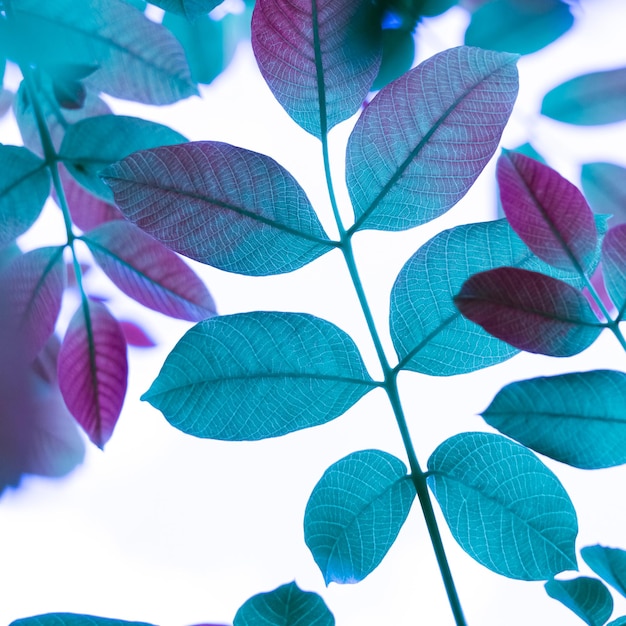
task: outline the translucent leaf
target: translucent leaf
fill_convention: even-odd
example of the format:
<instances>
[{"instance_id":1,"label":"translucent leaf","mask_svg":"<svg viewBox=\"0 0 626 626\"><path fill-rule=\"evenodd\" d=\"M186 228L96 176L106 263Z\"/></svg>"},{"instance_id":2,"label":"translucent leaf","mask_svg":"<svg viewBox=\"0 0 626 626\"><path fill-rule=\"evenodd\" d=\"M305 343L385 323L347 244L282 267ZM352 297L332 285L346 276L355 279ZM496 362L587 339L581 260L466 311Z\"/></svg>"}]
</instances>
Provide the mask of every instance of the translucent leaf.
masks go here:
<instances>
[{"instance_id":1,"label":"translucent leaf","mask_svg":"<svg viewBox=\"0 0 626 626\"><path fill-rule=\"evenodd\" d=\"M585 547L581 549L581 555L583 559L592 570L621 594L626 597L626 551L616 548L612 548L599 545Z\"/></svg>"},{"instance_id":2,"label":"translucent leaf","mask_svg":"<svg viewBox=\"0 0 626 626\"><path fill-rule=\"evenodd\" d=\"M549 596L563 604L590 626L603 626L610 617L613 610L613 600L609 591L603 583L597 579L586 577L579 577L571 580L551 580L545 583L545 589Z\"/></svg>"},{"instance_id":3,"label":"translucent leaf","mask_svg":"<svg viewBox=\"0 0 626 626\"><path fill-rule=\"evenodd\" d=\"M370 0L317 0L314 4L308 0L257 0L252 19L252 45L261 73L278 101L295 121L308 132L320 138L338 123L350 117L359 110L377 74L381 56L381 37L380 10Z\"/></svg>"},{"instance_id":4,"label":"translucent leaf","mask_svg":"<svg viewBox=\"0 0 626 626\"><path fill-rule=\"evenodd\" d=\"M525 54L536 52L556 40L573 26L574 18L567 3L557 0L545 0L541 2L521 2L514 0L499 0L485 3L473 14L465 35L465 44L490 49Z\"/></svg>"},{"instance_id":5,"label":"translucent leaf","mask_svg":"<svg viewBox=\"0 0 626 626\"><path fill-rule=\"evenodd\" d=\"M605 626L626 626L626 616L622 616L612 621Z\"/></svg>"},{"instance_id":6,"label":"translucent leaf","mask_svg":"<svg viewBox=\"0 0 626 626\"><path fill-rule=\"evenodd\" d=\"M87 306L81 306L72 317L60 350L58 364L59 386L67 407L95 445L102 448L110 438L121 411L126 391L128 368L124 335L118 324L102 303L88 301Z\"/></svg>"},{"instance_id":7,"label":"translucent leaf","mask_svg":"<svg viewBox=\"0 0 626 626\"><path fill-rule=\"evenodd\" d=\"M328 239L306 195L295 179L277 163L267 156L218 142L195 142L188 144L145 151L133 155L107 169L103 175L114 193L116 202L126 217L168 247L191 258L227 271L251 275L268 275L292 271L299 268L332 249L333 245Z\"/></svg>"},{"instance_id":8,"label":"translucent leaf","mask_svg":"<svg viewBox=\"0 0 626 626\"><path fill-rule=\"evenodd\" d=\"M481 326L491 334L522 350L552 356L569 356L579 353L593 343L603 329L582 294L566 283L542 274L521 269L506 267L491 270L474 275L464 283L454 302L463 315Z\"/></svg>"},{"instance_id":9,"label":"translucent leaf","mask_svg":"<svg viewBox=\"0 0 626 626\"><path fill-rule=\"evenodd\" d=\"M482 415L489 425L526 446L557 460L582 469L596 469L615 466L626 463L626 374L617 371L600 370L539 378L511 383L502 389Z\"/></svg>"},{"instance_id":10,"label":"translucent leaf","mask_svg":"<svg viewBox=\"0 0 626 626\"><path fill-rule=\"evenodd\" d=\"M117 320L124 334L127 344L134 347L147 348L156 346L155 342L146 332L146 331L135 323L128 320Z\"/></svg>"},{"instance_id":11,"label":"translucent leaf","mask_svg":"<svg viewBox=\"0 0 626 626\"><path fill-rule=\"evenodd\" d=\"M404 464L394 456L378 450L366 450L353 453L330 466L315 487L307 504L304 521L305 541L322 573L326 582L349 583L359 582L378 566L392 545L407 517L416 492Z\"/></svg>"},{"instance_id":12,"label":"translucent leaf","mask_svg":"<svg viewBox=\"0 0 626 626\"><path fill-rule=\"evenodd\" d=\"M542 114L558 121L580 125L595 125L613 123L626 119L626 109L623 102L626 97L626 68L621 68L610 70L590 73L575 77L555 87L544 96L541 109Z\"/></svg>"},{"instance_id":13,"label":"translucent leaf","mask_svg":"<svg viewBox=\"0 0 626 626\"><path fill-rule=\"evenodd\" d=\"M0 247L5 246L27 230L37 219L50 192L50 175L45 163L25 148L0 144Z\"/></svg>"},{"instance_id":14,"label":"translucent leaf","mask_svg":"<svg viewBox=\"0 0 626 626\"><path fill-rule=\"evenodd\" d=\"M581 177L582 187L586 197L593 210L597 213L603 213L611 215L611 225L626 222L626 168L612 163L597 162L584 164L582 168Z\"/></svg>"},{"instance_id":15,"label":"translucent leaf","mask_svg":"<svg viewBox=\"0 0 626 626\"><path fill-rule=\"evenodd\" d=\"M547 165L518 153L505 151L498 160L497 176L503 210L511 226L536 255L548 263L562 269L579 268L590 275L597 247L597 235L593 214L581 192L572 184Z\"/></svg>"},{"instance_id":16,"label":"translucent leaf","mask_svg":"<svg viewBox=\"0 0 626 626\"><path fill-rule=\"evenodd\" d=\"M223 0L151 0L151 3L156 5L163 9L183 16L189 20L194 20L199 16L207 14L217 6L223 2Z\"/></svg>"},{"instance_id":17,"label":"translucent leaf","mask_svg":"<svg viewBox=\"0 0 626 626\"><path fill-rule=\"evenodd\" d=\"M101 226L82 237L92 253L96 261L112 281L125 293L145 306L170 316L191 321L199 321L216 314L215 304L204 284L187 264L174 253L160 244L133 224L125 221L114 221Z\"/></svg>"},{"instance_id":18,"label":"translucent leaf","mask_svg":"<svg viewBox=\"0 0 626 626\"><path fill-rule=\"evenodd\" d=\"M355 229L403 230L427 222L444 213L464 196L494 153L515 101L518 85L515 56L472 48L460 47L437 54L384 88L365 109L351 134L347 151L346 178L356 217Z\"/></svg>"},{"instance_id":19,"label":"translucent leaf","mask_svg":"<svg viewBox=\"0 0 626 626\"><path fill-rule=\"evenodd\" d=\"M167 145L183 143L187 141L185 137L168 127L140 118L112 115L86 118L68 128L60 149L60 156L68 170L86 189L109 203L113 203L113 193L100 179L99 174L102 169L136 151Z\"/></svg>"},{"instance_id":20,"label":"translucent leaf","mask_svg":"<svg viewBox=\"0 0 626 626\"><path fill-rule=\"evenodd\" d=\"M12 0L12 18L5 21L4 32L0 32L5 40L5 45L16 48L14 55L41 67L60 66L75 63L96 65L98 69L85 82L95 90L103 91L113 96L149 104L168 104L197 93L190 77L183 50L174 37L164 27L149 20L141 13L121 0L60 0L53 2L41 2L37 0Z\"/></svg>"},{"instance_id":21,"label":"translucent leaf","mask_svg":"<svg viewBox=\"0 0 626 626\"><path fill-rule=\"evenodd\" d=\"M290 432L328 422L345 412L375 385L367 373L355 344L347 334L326 321L306 314L267 312L252 312L209 319L199 323L184 335L168 356L156 380L142 398L161 410L171 425L193 436L224 440L255 440L283 435Z\"/></svg>"},{"instance_id":22,"label":"translucent leaf","mask_svg":"<svg viewBox=\"0 0 626 626\"><path fill-rule=\"evenodd\" d=\"M115 619L67 613L52 613L48 614L19 619L11 623L9 626L150 626L149 624L141 622L131 622Z\"/></svg>"},{"instance_id":23,"label":"translucent leaf","mask_svg":"<svg viewBox=\"0 0 626 626\"><path fill-rule=\"evenodd\" d=\"M523 580L544 580L566 569L576 569L575 542L578 528L575 509L559 480L535 455L524 447L498 435L483 433L461 433L443 442L434 452L428 462L429 475L428 480L453 535L465 551L482 565L502 575Z\"/></svg>"},{"instance_id":24,"label":"translucent leaf","mask_svg":"<svg viewBox=\"0 0 626 626\"><path fill-rule=\"evenodd\" d=\"M619 224L608 231L604 239L602 249L602 264L604 277L607 290L612 300L618 309L618 318L621 319L626 309L626 224Z\"/></svg>"},{"instance_id":25,"label":"translucent leaf","mask_svg":"<svg viewBox=\"0 0 626 626\"><path fill-rule=\"evenodd\" d=\"M390 28L382 30L382 58L381 65L375 80L372 86L372 90L379 90L390 82L396 79L412 67L415 55L415 42L413 34L410 30L398 28Z\"/></svg>"},{"instance_id":26,"label":"translucent leaf","mask_svg":"<svg viewBox=\"0 0 626 626\"><path fill-rule=\"evenodd\" d=\"M320 596L314 593L303 591L293 582L282 586L270 592L257 594L245 602L236 613L234 620L234 626L335 626L335 619Z\"/></svg>"}]
</instances>

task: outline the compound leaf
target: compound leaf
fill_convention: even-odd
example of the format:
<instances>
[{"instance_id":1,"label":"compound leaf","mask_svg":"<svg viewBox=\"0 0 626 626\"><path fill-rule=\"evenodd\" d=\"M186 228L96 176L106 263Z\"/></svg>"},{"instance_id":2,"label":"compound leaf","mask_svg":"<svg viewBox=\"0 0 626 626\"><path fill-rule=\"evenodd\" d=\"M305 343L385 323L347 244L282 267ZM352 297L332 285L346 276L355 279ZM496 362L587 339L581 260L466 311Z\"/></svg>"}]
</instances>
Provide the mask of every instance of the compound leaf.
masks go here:
<instances>
[{"instance_id":1,"label":"compound leaf","mask_svg":"<svg viewBox=\"0 0 626 626\"><path fill-rule=\"evenodd\" d=\"M566 569L576 569L575 542L578 528L575 510L567 494L555 475L528 449L499 435L484 433L461 433L443 442L434 452L428 462L429 475L428 480L453 535L465 551L480 563L495 572L511 578L526 580L544 580Z\"/></svg>"},{"instance_id":2,"label":"compound leaf","mask_svg":"<svg viewBox=\"0 0 626 626\"><path fill-rule=\"evenodd\" d=\"M626 596L626 551L616 548L612 548L599 545L585 547L581 549L581 555L583 559L592 570L624 596Z\"/></svg>"},{"instance_id":3,"label":"compound leaf","mask_svg":"<svg viewBox=\"0 0 626 626\"><path fill-rule=\"evenodd\" d=\"M626 309L626 224L619 224L608 231L604 239L602 246L602 268L606 286L608 293L619 312L618 319L621 319Z\"/></svg>"},{"instance_id":4,"label":"compound leaf","mask_svg":"<svg viewBox=\"0 0 626 626\"><path fill-rule=\"evenodd\" d=\"M305 541L324 576L325 582L354 583L363 579L377 567L389 550L407 517L415 495L415 489L402 461L387 453L377 450L366 450L350 454L328 468L313 490L306 507L304 522Z\"/></svg>"},{"instance_id":5,"label":"compound leaf","mask_svg":"<svg viewBox=\"0 0 626 626\"><path fill-rule=\"evenodd\" d=\"M597 579L586 577L579 577L571 580L551 580L545 583L545 589L549 596L563 604L590 626L603 626L610 617L613 610L613 600L609 591L603 583Z\"/></svg>"},{"instance_id":6,"label":"compound leaf","mask_svg":"<svg viewBox=\"0 0 626 626\"><path fill-rule=\"evenodd\" d=\"M217 6L223 2L223 0L151 0L151 3L156 5L165 10L183 16L189 20L194 20L199 16L207 14Z\"/></svg>"},{"instance_id":7,"label":"compound leaf","mask_svg":"<svg viewBox=\"0 0 626 626\"><path fill-rule=\"evenodd\" d=\"M403 230L428 222L448 210L464 196L493 155L510 114L517 94L518 82L515 64L516 56L473 48L459 47L439 53L385 87L363 111L350 137L347 150L346 179L356 218L353 229Z\"/></svg>"},{"instance_id":8,"label":"compound leaf","mask_svg":"<svg viewBox=\"0 0 626 626\"><path fill-rule=\"evenodd\" d=\"M581 173L582 188L592 209L597 213L611 215L611 225L626 222L626 168L613 163L596 162L584 164Z\"/></svg>"},{"instance_id":9,"label":"compound leaf","mask_svg":"<svg viewBox=\"0 0 626 626\"><path fill-rule=\"evenodd\" d=\"M66 613L51 613L47 614L19 619L11 623L9 626L151 626L150 624L137 622L130 622L121 620L85 615Z\"/></svg>"}]
</instances>

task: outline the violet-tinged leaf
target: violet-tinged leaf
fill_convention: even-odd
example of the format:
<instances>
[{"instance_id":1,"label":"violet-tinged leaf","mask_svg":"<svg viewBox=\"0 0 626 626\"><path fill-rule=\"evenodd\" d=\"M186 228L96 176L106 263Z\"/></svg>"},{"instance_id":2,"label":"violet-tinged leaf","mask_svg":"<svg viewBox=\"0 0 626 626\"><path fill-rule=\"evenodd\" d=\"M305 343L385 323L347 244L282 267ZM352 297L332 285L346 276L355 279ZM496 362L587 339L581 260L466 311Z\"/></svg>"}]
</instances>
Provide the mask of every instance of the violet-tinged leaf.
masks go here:
<instances>
[{"instance_id":1,"label":"violet-tinged leaf","mask_svg":"<svg viewBox=\"0 0 626 626\"><path fill-rule=\"evenodd\" d=\"M621 319L626 311L626 224L619 224L608 231L603 241L602 250L602 266L606 287L610 297L618 310L618 319Z\"/></svg>"},{"instance_id":2,"label":"violet-tinged leaf","mask_svg":"<svg viewBox=\"0 0 626 626\"><path fill-rule=\"evenodd\" d=\"M464 196L493 155L510 114L517 94L518 80L515 66L516 56L473 48L459 47L439 53L385 87L364 110L351 134L347 151L346 178L357 221L352 229L404 230L427 222L444 213Z\"/></svg>"},{"instance_id":3,"label":"violet-tinged leaf","mask_svg":"<svg viewBox=\"0 0 626 626\"><path fill-rule=\"evenodd\" d=\"M190 20L194 20L202 15L206 15L224 1L222 0L151 0L151 3L167 11L181 15Z\"/></svg>"},{"instance_id":4,"label":"violet-tinged leaf","mask_svg":"<svg viewBox=\"0 0 626 626\"><path fill-rule=\"evenodd\" d=\"M593 211L599 214L607 214L611 216L610 222L611 226L626 222L626 168L622 166L612 163L598 162L583 164L581 174L581 182L584 193Z\"/></svg>"},{"instance_id":5,"label":"violet-tinged leaf","mask_svg":"<svg viewBox=\"0 0 626 626\"><path fill-rule=\"evenodd\" d=\"M128 320L117 320L124 334L124 336L128 345L133 347L148 348L156 346L156 342L146 333L146 331L135 323Z\"/></svg>"},{"instance_id":6,"label":"violet-tinged leaf","mask_svg":"<svg viewBox=\"0 0 626 626\"><path fill-rule=\"evenodd\" d=\"M121 411L126 391L128 370L126 344L122 330L104 305L97 302L89 301L76 311L71 320L61 347L58 364L59 386L67 407L95 445L102 448L110 438Z\"/></svg>"},{"instance_id":7,"label":"violet-tinged leaf","mask_svg":"<svg viewBox=\"0 0 626 626\"><path fill-rule=\"evenodd\" d=\"M590 626L604 626L610 617L613 610L613 600L609 591L602 582L594 578L580 576L570 580L551 580L545 583L545 588L548 595L563 604Z\"/></svg>"},{"instance_id":8,"label":"violet-tinged leaf","mask_svg":"<svg viewBox=\"0 0 626 626\"><path fill-rule=\"evenodd\" d=\"M5 246L27 230L37 219L50 192L50 175L45 163L26 148L0 144L0 247Z\"/></svg>"},{"instance_id":9,"label":"violet-tinged leaf","mask_svg":"<svg viewBox=\"0 0 626 626\"><path fill-rule=\"evenodd\" d=\"M212 318L199 323L186 333L168 356L156 380L142 397L162 412L167 420L176 428L194 436L222 440L256 440L283 435L298 430L322 424L340 416L376 385L369 376L356 346L348 335L327 321L306 314L269 312L252 312Z\"/></svg>"},{"instance_id":10,"label":"violet-tinged leaf","mask_svg":"<svg viewBox=\"0 0 626 626\"><path fill-rule=\"evenodd\" d=\"M443 442L433 453L428 462L428 481L454 537L470 556L489 569L507 577L524 580L544 580L566 569L576 569L575 543L578 527L575 509L566 492L556 476L528 449L499 435L475 432L458 434Z\"/></svg>"},{"instance_id":11,"label":"violet-tinged leaf","mask_svg":"<svg viewBox=\"0 0 626 626\"><path fill-rule=\"evenodd\" d=\"M359 110L377 74L381 57L381 33L380 8L368 0L315 0L257 0L252 17L252 45L261 73L278 101L295 121L308 132L320 138L338 123L350 117Z\"/></svg>"},{"instance_id":12,"label":"violet-tinged leaf","mask_svg":"<svg viewBox=\"0 0 626 626\"><path fill-rule=\"evenodd\" d=\"M626 97L626 67L611 70L589 73L571 79L555 87L544 96L541 109L542 114L555 120L567 123L581 125L597 125L613 123L626 119L626 109L623 104Z\"/></svg>"},{"instance_id":13,"label":"violet-tinged leaf","mask_svg":"<svg viewBox=\"0 0 626 626\"><path fill-rule=\"evenodd\" d=\"M593 343L603 329L581 293L566 283L540 273L509 267L503 267L476 274L466 281L453 301L463 315L481 326L489 333L522 350L553 356L569 356L579 353Z\"/></svg>"},{"instance_id":14,"label":"violet-tinged leaf","mask_svg":"<svg viewBox=\"0 0 626 626\"><path fill-rule=\"evenodd\" d=\"M626 374L616 371L598 370L538 378L511 383L500 390L482 416L489 425L535 451L572 466L584 469L597 469L616 466L626 463Z\"/></svg>"},{"instance_id":15,"label":"violet-tinged leaf","mask_svg":"<svg viewBox=\"0 0 626 626\"><path fill-rule=\"evenodd\" d=\"M562 269L579 268L588 275L594 259L597 246L597 233L593 214L581 192L572 184L547 165L515 152L504 151L497 163L497 176L502 207L511 226L536 255L548 263Z\"/></svg>"},{"instance_id":16,"label":"violet-tinged leaf","mask_svg":"<svg viewBox=\"0 0 626 626\"><path fill-rule=\"evenodd\" d=\"M96 261L107 275L123 292L143 305L170 316L191 321L198 321L216 315L215 303L204 284L187 264L173 252L145 233L135 225L126 221L113 221L85 234L82 239L88 246Z\"/></svg>"},{"instance_id":17,"label":"violet-tinged leaf","mask_svg":"<svg viewBox=\"0 0 626 626\"><path fill-rule=\"evenodd\" d=\"M616 548L612 548L599 545L585 547L581 549L581 555L583 559L591 569L605 581L617 590L622 596L626 596L626 551Z\"/></svg>"},{"instance_id":18,"label":"violet-tinged leaf","mask_svg":"<svg viewBox=\"0 0 626 626\"><path fill-rule=\"evenodd\" d=\"M9 626L151 626L150 624L139 622L131 622L88 615L65 613L51 613L47 614L19 619L11 623Z\"/></svg>"},{"instance_id":19,"label":"violet-tinged leaf","mask_svg":"<svg viewBox=\"0 0 626 626\"><path fill-rule=\"evenodd\" d=\"M66 271L63 259L63 247L47 247L33 250L16 258L0 272L0 292L10 311L6 322L12 334L18 337L27 362L31 362L47 342L54 330L61 305L63 293L66 283Z\"/></svg>"},{"instance_id":20,"label":"violet-tinged leaf","mask_svg":"<svg viewBox=\"0 0 626 626\"><path fill-rule=\"evenodd\" d=\"M102 169L136 151L167 145L184 143L188 140L179 133L163 125L139 118L113 115L106 115L84 119L68 128L60 148L60 158L74 178L89 191L107 202L113 203L113 193L100 179L99 174Z\"/></svg>"},{"instance_id":21,"label":"violet-tinged leaf","mask_svg":"<svg viewBox=\"0 0 626 626\"><path fill-rule=\"evenodd\" d=\"M306 195L295 179L274 160L264 155L218 142L195 142L182 145L147 150L132 155L106 169L102 176L114 192L116 202L126 217L159 241L176 252L226 271L252 275L268 275L292 271L310 262L333 248L333 244L327 237Z\"/></svg>"}]
</instances>

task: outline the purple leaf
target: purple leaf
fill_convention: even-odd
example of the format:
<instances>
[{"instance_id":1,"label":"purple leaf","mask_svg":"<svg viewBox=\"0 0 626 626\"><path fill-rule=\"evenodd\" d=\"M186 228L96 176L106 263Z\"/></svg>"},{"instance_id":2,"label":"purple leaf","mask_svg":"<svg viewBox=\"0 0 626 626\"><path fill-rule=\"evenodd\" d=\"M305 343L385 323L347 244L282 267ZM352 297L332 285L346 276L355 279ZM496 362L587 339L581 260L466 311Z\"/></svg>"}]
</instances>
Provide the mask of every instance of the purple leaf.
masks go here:
<instances>
[{"instance_id":1,"label":"purple leaf","mask_svg":"<svg viewBox=\"0 0 626 626\"><path fill-rule=\"evenodd\" d=\"M127 375L128 371L125 339L121 328L103 304L87 300L72 317L59 354L58 365L59 385L67 407L93 443L102 448L110 438L121 411L127 386Z\"/></svg>"},{"instance_id":2,"label":"purple leaf","mask_svg":"<svg viewBox=\"0 0 626 626\"><path fill-rule=\"evenodd\" d=\"M599 264L590 279L590 282L601 301L609 314L615 312L615 306L611 300L606 288L603 273L602 264ZM591 308L598 319L604 320L605 317L597 302L587 287L585 286L582 291L583 294L589 303Z\"/></svg>"},{"instance_id":3,"label":"purple leaf","mask_svg":"<svg viewBox=\"0 0 626 626\"><path fill-rule=\"evenodd\" d=\"M126 320L117 320L124 334L126 341L129 346L145 348L154 347L156 344L147 334L142 328L133 322Z\"/></svg>"},{"instance_id":4,"label":"purple leaf","mask_svg":"<svg viewBox=\"0 0 626 626\"><path fill-rule=\"evenodd\" d=\"M305 130L319 138L323 137L332 127L356 113L362 104L377 74L381 58L381 23L379 11L370 0L316 0L257 0L252 19L252 46L261 72L277 100L294 120Z\"/></svg>"},{"instance_id":5,"label":"purple leaf","mask_svg":"<svg viewBox=\"0 0 626 626\"><path fill-rule=\"evenodd\" d=\"M27 362L31 362L46 343L54 330L61 305L63 293L66 283L66 271L63 259L63 247L47 247L33 250L18 257L5 267L0 275L0 292L8 307L7 324L10 333L17 337Z\"/></svg>"},{"instance_id":6,"label":"purple leaf","mask_svg":"<svg viewBox=\"0 0 626 626\"><path fill-rule=\"evenodd\" d=\"M603 329L582 294L566 283L539 273L511 267L502 267L473 275L464 283L454 302L463 315L481 326L491 334L522 350L553 356L570 356L583 350L593 343Z\"/></svg>"},{"instance_id":7,"label":"purple leaf","mask_svg":"<svg viewBox=\"0 0 626 626\"><path fill-rule=\"evenodd\" d=\"M572 184L548 166L519 153L504 151L497 164L497 176L503 210L513 229L538 257L557 268L569 270L573 268L587 274L593 265L597 243L597 232L593 214L581 192Z\"/></svg>"},{"instance_id":8,"label":"purple leaf","mask_svg":"<svg viewBox=\"0 0 626 626\"><path fill-rule=\"evenodd\" d=\"M602 263L605 282L609 294L619 312L619 319L621 319L626 308L626 224L619 224L608 231L604 239L602 249Z\"/></svg>"},{"instance_id":9,"label":"purple leaf","mask_svg":"<svg viewBox=\"0 0 626 626\"><path fill-rule=\"evenodd\" d=\"M182 259L133 224L126 221L114 221L101 226L82 237L92 253L96 261L111 280L125 293L145 306L172 317L193 321L199 321L217 314L212 297L202 282Z\"/></svg>"},{"instance_id":10,"label":"purple leaf","mask_svg":"<svg viewBox=\"0 0 626 626\"><path fill-rule=\"evenodd\" d=\"M365 109L351 134L347 150L346 179L357 222L351 229L405 230L427 222L444 213L464 196L493 155L510 114L517 94L518 80L514 55L464 47L459 47L437 54L385 87Z\"/></svg>"}]
</instances>

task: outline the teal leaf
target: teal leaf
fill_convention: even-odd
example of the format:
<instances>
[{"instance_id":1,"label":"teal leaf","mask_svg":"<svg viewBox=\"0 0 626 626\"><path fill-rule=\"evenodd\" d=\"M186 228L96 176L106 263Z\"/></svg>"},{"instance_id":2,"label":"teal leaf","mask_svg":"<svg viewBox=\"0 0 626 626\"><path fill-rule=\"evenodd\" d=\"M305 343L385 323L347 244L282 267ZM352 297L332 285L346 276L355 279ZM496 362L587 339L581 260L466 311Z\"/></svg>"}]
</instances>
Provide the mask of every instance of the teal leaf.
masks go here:
<instances>
[{"instance_id":1,"label":"teal leaf","mask_svg":"<svg viewBox=\"0 0 626 626\"><path fill-rule=\"evenodd\" d=\"M305 541L321 571L326 582L349 583L359 582L378 566L392 545L407 517L416 491L402 461L387 453L377 450L365 450L350 454L328 468L313 490L306 507L304 522Z\"/></svg>"},{"instance_id":2,"label":"teal leaf","mask_svg":"<svg viewBox=\"0 0 626 626\"><path fill-rule=\"evenodd\" d=\"M9 626L151 626L150 624L139 622L131 622L120 620L86 615L66 613L51 613L47 614L19 619L11 623Z\"/></svg>"},{"instance_id":3,"label":"teal leaf","mask_svg":"<svg viewBox=\"0 0 626 626\"><path fill-rule=\"evenodd\" d=\"M161 411L174 427L194 436L222 440L254 440L280 436L293 431L325 423L342 414L376 385L367 373L355 344L347 334L325 320L299 313L253 312L212 318L199 323L185 334L168 356L156 380L142 398Z\"/></svg>"},{"instance_id":4,"label":"teal leaf","mask_svg":"<svg viewBox=\"0 0 626 626\"><path fill-rule=\"evenodd\" d=\"M103 174L125 216L166 246L183 255L226 271L252 275L267 275L294 271L332 249L334 244L328 239L305 193L291 174L272 159L264 155L218 142L196 142L137 153L110 167Z\"/></svg>"},{"instance_id":5,"label":"teal leaf","mask_svg":"<svg viewBox=\"0 0 626 626\"><path fill-rule=\"evenodd\" d=\"M37 219L50 192L50 174L44 162L25 148L0 144L0 247L7 245L31 227Z\"/></svg>"},{"instance_id":6,"label":"teal leaf","mask_svg":"<svg viewBox=\"0 0 626 626\"><path fill-rule=\"evenodd\" d=\"M563 604L590 626L603 626L610 617L613 610L613 600L609 591L603 583L597 579L586 577L579 577L571 580L551 580L545 583L545 589L549 596Z\"/></svg>"},{"instance_id":7,"label":"teal leaf","mask_svg":"<svg viewBox=\"0 0 626 626\"><path fill-rule=\"evenodd\" d=\"M555 120L571 124L582 125L597 125L613 123L626 119L626 110L624 106L624 100L626 96L626 67L605 71L595 72L578 76L567 81L550 90L544 97L541 109L542 114Z\"/></svg>"},{"instance_id":8,"label":"teal leaf","mask_svg":"<svg viewBox=\"0 0 626 626\"><path fill-rule=\"evenodd\" d=\"M257 594L245 602L236 613L234 620L234 626L335 626L335 621L334 617L320 596L312 592L304 592L293 582L282 586L270 592Z\"/></svg>"},{"instance_id":9,"label":"teal leaf","mask_svg":"<svg viewBox=\"0 0 626 626\"><path fill-rule=\"evenodd\" d=\"M374 90L379 90L392 81L398 78L412 67L415 56L415 41L414 36L411 30L400 28L391 28L382 30L382 61L377 75L371 89Z\"/></svg>"},{"instance_id":10,"label":"teal leaf","mask_svg":"<svg viewBox=\"0 0 626 626\"><path fill-rule=\"evenodd\" d=\"M223 0L151 0L151 3L165 10L182 16L189 20L194 20L199 17L207 14L217 6L223 2Z\"/></svg>"},{"instance_id":11,"label":"teal leaf","mask_svg":"<svg viewBox=\"0 0 626 626\"><path fill-rule=\"evenodd\" d=\"M616 548L612 548L599 545L585 547L581 549L581 555L583 559L592 570L621 594L626 597L626 551Z\"/></svg>"},{"instance_id":12,"label":"teal leaf","mask_svg":"<svg viewBox=\"0 0 626 626\"><path fill-rule=\"evenodd\" d=\"M609 230L604 239L602 247L602 259L603 273L608 293L611 299L618 309L618 319L622 319L626 309L626 224L619 224Z\"/></svg>"},{"instance_id":13,"label":"teal leaf","mask_svg":"<svg viewBox=\"0 0 626 626\"><path fill-rule=\"evenodd\" d=\"M575 509L559 480L534 454L524 447L499 435L483 433L461 433L443 442L433 453L428 462L429 475L428 480L453 535L465 551L481 564L495 572L511 578L526 580L545 580L566 569L576 569L575 543L578 527Z\"/></svg>"},{"instance_id":14,"label":"teal leaf","mask_svg":"<svg viewBox=\"0 0 626 626\"><path fill-rule=\"evenodd\" d=\"M404 230L427 222L446 212L464 196L493 155L516 98L518 86L516 56L460 46L435 55L381 90L361 115L350 137L347 150L346 179L356 218L353 229Z\"/></svg>"},{"instance_id":15,"label":"teal leaf","mask_svg":"<svg viewBox=\"0 0 626 626\"><path fill-rule=\"evenodd\" d=\"M581 173L582 189L593 211L600 214L608 214L612 216L610 223L614 225L626 222L626 168L622 166L612 163L597 162L584 164Z\"/></svg>"},{"instance_id":16,"label":"teal leaf","mask_svg":"<svg viewBox=\"0 0 626 626\"><path fill-rule=\"evenodd\" d=\"M184 136L163 125L139 118L114 115L104 115L85 119L68 128L60 148L60 156L67 169L78 182L95 195L108 202L113 203L113 192L99 179L99 174L102 169L136 151L167 145L182 143L188 141Z\"/></svg>"},{"instance_id":17,"label":"teal leaf","mask_svg":"<svg viewBox=\"0 0 626 626\"><path fill-rule=\"evenodd\" d=\"M626 616L622 616L614 620L607 624L607 626L626 626Z\"/></svg>"},{"instance_id":18,"label":"teal leaf","mask_svg":"<svg viewBox=\"0 0 626 626\"><path fill-rule=\"evenodd\" d=\"M380 10L371 0L318 0L314 2L303 2L299 0L257 0L252 17L252 46L260 71L277 100L291 117L305 130L321 139L338 123L347 119L359 110L377 74L381 56L381 35Z\"/></svg>"},{"instance_id":19,"label":"teal leaf","mask_svg":"<svg viewBox=\"0 0 626 626\"><path fill-rule=\"evenodd\" d=\"M618 371L600 370L539 378L511 383L502 389L482 415L486 422L495 429L540 453L567 464L584 469L596 469L615 466L626 463L626 374Z\"/></svg>"}]
</instances>

